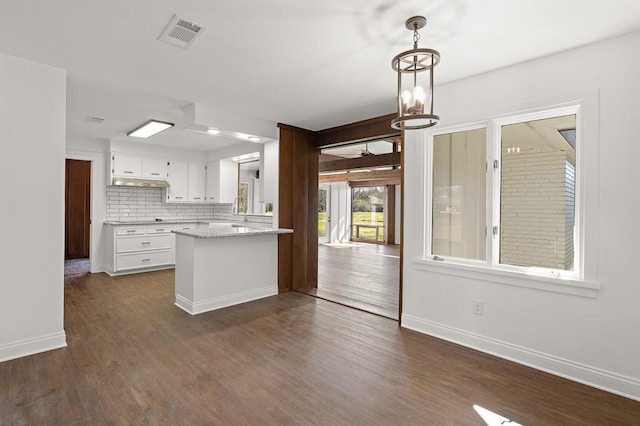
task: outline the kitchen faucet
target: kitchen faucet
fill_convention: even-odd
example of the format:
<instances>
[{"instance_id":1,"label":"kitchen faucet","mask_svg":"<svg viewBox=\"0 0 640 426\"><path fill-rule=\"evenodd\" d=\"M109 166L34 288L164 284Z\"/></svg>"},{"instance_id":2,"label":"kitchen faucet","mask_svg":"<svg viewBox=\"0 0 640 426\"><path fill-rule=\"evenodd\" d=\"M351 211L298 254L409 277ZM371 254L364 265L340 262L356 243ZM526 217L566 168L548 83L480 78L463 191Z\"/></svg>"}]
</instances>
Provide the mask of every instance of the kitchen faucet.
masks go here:
<instances>
[{"instance_id":1,"label":"kitchen faucet","mask_svg":"<svg viewBox=\"0 0 640 426\"><path fill-rule=\"evenodd\" d=\"M245 200L245 198L241 196L237 196L234 200L232 208L232 214L240 215L239 206L240 199L241 200ZM244 215L244 222L246 223L248 222L247 211L246 200L245 203L245 207L243 215Z\"/></svg>"}]
</instances>

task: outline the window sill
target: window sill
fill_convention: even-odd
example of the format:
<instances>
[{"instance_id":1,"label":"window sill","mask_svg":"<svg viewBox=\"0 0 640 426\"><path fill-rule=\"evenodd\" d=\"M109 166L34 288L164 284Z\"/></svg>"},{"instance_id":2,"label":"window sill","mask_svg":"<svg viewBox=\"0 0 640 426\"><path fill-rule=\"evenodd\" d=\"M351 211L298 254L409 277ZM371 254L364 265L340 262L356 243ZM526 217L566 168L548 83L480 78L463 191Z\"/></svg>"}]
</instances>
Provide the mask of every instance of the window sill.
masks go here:
<instances>
[{"instance_id":1,"label":"window sill","mask_svg":"<svg viewBox=\"0 0 640 426\"><path fill-rule=\"evenodd\" d=\"M412 262L418 270L425 271L502 284L535 289L539 290L591 298L596 298L600 289L600 283L576 279L558 278L488 268L484 266L469 265L457 263L437 261L422 258L414 257Z\"/></svg>"}]
</instances>

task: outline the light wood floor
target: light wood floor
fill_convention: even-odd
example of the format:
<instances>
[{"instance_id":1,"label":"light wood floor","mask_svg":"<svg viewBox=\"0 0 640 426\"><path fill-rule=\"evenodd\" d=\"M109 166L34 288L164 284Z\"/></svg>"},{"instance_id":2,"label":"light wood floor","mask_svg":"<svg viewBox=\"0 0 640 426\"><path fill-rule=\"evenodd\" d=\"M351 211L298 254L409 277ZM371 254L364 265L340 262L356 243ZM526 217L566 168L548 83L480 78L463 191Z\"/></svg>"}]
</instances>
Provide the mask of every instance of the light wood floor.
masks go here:
<instances>
[{"instance_id":1,"label":"light wood floor","mask_svg":"<svg viewBox=\"0 0 640 426\"><path fill-rule=\"evenodd\" d=\"M303 289L304 293L397 320L398 316L399 292L399 246L361 243L356 244L335 246L320 244L318 251L318 289Z\"/></svg>"},{"instance_id":2,"label":"light wood floor","mask_svg":"<svg viewBox=\"0 0 640 426\"><path fill-rule=\"evenodd\" d=\"M65 286L65 327L69 347L0 364L0 425L92 425L115 424L181 425L202 424L254 425L288 424L297 425L374 425L429 424L484 425L473 406L477 405L524 425L637 425L640 413L639 403L398 327L397 322L298 293L289 293L192 317L173 306L173 270L111 278L102 274L91 274L68 281Z\"/></svg>"}]
</instances>

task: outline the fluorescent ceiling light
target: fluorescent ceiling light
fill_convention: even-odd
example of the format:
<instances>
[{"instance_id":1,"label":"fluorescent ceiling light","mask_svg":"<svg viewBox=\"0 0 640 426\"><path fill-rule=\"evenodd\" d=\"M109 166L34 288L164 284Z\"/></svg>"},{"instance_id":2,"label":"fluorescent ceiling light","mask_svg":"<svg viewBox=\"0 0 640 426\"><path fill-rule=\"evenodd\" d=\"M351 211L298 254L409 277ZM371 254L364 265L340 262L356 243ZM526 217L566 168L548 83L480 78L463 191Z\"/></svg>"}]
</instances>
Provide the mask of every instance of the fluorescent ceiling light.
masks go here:
<instances>
[{"instance_id":1,"label":"fluorescent ceiling light","mask_svg":"<svg viewBox=\"0 0 640 426\"><path fill-rule=\"evenodd\" d=\"M137 128L127 133L127 136L130 136L140 138L147 138L174 126L173 123L164 122L156 120L149 120Z\"/></svg>"},{"instance_id":2,"label":"fluorescent ceiling light","mask_svg":"<svg viewBox=\"0 0 640 426\"><path fill-rule=\"evenodd\" d=\"M242 155L232 157L231 160L234 161L241 161L245 160L259 158L261 153L257 152L253 152L253 153L242 154Z\"/></svg>"},{"instance_id":3,"label":"fluorescent ceiling light","mask_svg":"<svg viewBox=\"0 0 640 426\"><path fill-rule=\"evenodd\" d=\"M257 136L252 135L239 132L236 132L236 136L241 139L250 140L248 141L256 142L260 141L260 138Z\"/></svg>"}]
</instances>

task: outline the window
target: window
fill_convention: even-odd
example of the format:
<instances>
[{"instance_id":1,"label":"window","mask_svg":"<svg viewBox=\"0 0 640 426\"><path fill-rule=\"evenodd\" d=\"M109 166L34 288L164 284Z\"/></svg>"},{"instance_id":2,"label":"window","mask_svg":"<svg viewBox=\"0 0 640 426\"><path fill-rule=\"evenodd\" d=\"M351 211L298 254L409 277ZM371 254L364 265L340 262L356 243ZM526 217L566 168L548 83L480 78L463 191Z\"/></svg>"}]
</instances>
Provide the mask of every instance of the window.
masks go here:
<instances>
[{"instance_id":1,"label":"window","mask_svg":"<svg viewBox=\"0 0 640 426\"><path fill-rule=\"evenodd\" d=\"M481 260L485 260L486 194L486 129L483 128L434 136L433 144L433 187L432 218L432 253L439 256Z\"/></svg>"},{"instance_id":2,"label":"window","mask_svg":"<svg viewBox=\"0 0 640 426\"><path fill-rule=\"evenodd\" d=\"M543 275L575 277L579 275L578 229L580 213L576 206L578 165L576 153L580 143L576 130L578 107L497 120L487 126L433 135L431 150L431 178L428 241L427 253L431 259L464 264L472 264L516 272L535 272Z\"/></svg>"},{"instance_id":3,"label":"window","mask_svg":"<svg viewBox=\"0 0 640 426\"><path fill-rule=\"evenodd\" d=\"M501 126L500 209L500 234L499 263L503 264L570 271L574 269L575 192L576 176L576 150L562 134L572 127L575 144L576 115L566 115L558 117L515 123Z\"/></svg>"},{"instance_id":4,"label":"window","mask_svg":"<svg viewBox=\"0 0 640 426\"><path fill-rule=\"evenodd\" d=\"M382 186L368 186L364 187L354 187L351 189L352 195L351 239L354 241L376 241L380 242L384 241L384 218L385 188Z\"/></svg>"}]
</instances>

